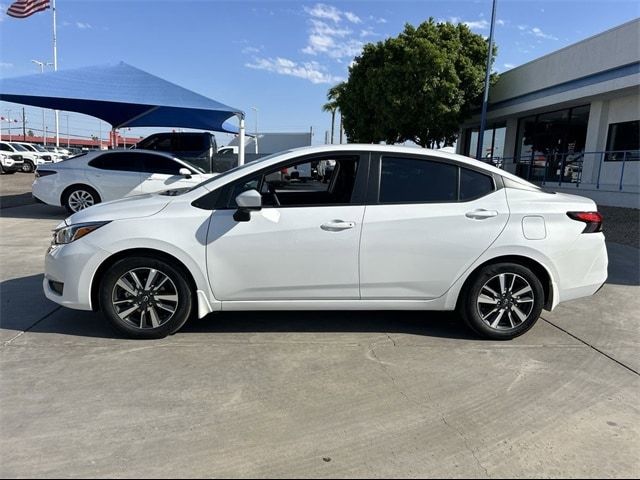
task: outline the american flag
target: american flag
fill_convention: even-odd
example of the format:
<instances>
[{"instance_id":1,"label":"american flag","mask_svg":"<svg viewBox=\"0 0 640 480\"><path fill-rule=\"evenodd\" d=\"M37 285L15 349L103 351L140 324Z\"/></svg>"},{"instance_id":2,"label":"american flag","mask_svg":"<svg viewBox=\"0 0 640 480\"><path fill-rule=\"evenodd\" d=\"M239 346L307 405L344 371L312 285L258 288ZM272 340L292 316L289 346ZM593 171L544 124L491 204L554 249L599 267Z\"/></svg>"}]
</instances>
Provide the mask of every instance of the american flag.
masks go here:
<instances>
[{"instance_id":1,"label":"american flag","mask_svg":"<svg viewBox=\"0 0 640 480\"><path fill-rule=\"evenodd\" d=\"M33 14L44 10L50 7L50 0L17 0L9 7L6 13L10 16L16 18L26 18Z\"/></svg>"}]
</instances>

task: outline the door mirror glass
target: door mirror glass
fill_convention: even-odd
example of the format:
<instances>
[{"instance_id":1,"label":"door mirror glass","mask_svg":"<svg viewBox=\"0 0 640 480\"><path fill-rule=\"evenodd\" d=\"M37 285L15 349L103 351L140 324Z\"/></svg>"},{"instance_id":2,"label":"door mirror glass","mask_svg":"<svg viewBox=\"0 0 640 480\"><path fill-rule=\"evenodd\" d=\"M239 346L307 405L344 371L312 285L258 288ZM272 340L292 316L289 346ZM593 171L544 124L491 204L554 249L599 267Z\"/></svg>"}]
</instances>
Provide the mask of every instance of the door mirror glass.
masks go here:
<instances>
[{"instance_id":1,"label":"door mirror glass","mask_svg":"<svg viewBox=\"0 0 640 480\"><path fill-rule=\"evenodd\" d=\"M179 174L187 178L191 178L192 172L188 169L184 167L183 167L179 169Z\"/></svg>"}]
</instances>

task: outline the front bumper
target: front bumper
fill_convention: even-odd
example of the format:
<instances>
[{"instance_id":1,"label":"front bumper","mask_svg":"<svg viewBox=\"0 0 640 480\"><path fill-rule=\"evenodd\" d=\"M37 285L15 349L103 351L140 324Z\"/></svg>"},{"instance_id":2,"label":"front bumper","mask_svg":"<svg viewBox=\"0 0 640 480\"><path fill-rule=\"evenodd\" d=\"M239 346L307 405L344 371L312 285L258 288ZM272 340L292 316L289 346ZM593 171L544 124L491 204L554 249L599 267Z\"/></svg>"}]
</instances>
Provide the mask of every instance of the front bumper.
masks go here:
<instances>
[{"instance_id":1,"label":"front bumper","mask_svg":"<svg viewBox=\"0 0 640 480\"><path fill-rule=\"evenodd\" d=\"M46 297L56 303L69 308L81 310L92 310L91 287L94 276L98 268L111 254L81 239L69 244L51 247L45 256L45 273L43 283L43 289ZM62 294L56 286L52 282L63 283Z\"/></svg>"}]
</instances>

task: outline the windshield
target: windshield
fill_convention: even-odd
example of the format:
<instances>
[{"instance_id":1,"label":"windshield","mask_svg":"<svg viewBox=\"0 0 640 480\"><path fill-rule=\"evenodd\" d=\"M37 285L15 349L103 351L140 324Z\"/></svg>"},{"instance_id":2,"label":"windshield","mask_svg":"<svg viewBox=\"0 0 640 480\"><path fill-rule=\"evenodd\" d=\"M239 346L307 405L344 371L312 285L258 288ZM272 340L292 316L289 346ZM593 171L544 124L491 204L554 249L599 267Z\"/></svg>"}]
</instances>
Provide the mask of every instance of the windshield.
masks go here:
<instances>
[{"instance_id":1,"label":"windshield","mask_svg":"<svg viewBox=\"0 0 640 480\"><path fill-rule=\"evenodd\" d=\"M291 151L291 150L283 151L263 157L254 161L243 164L245 165L237 166L202 182L189 189L190 192L213 181L216 181L229 175L243 170L248 167L252 167L276 157L287 154Z\"/></svg>"},{"instance_id":2,"label":"windshield","mask_svg":"<svg viewBox=\"0 0 640 480\"><path fill-rule=\"evenodd\" d=\"M23 146L19 144L11 143L12 146L18 151L29 151L28 149Z\"/></svg>"},{"instance_id":3,"label":"windshield","mask_svg":"<svg viewBox=\"0 0 640 480\"><path fill-rule=\"evenodd\" d=\"M45 148L39 145L32 145L32 147L36 150L40 152L48 152Z\"/></svg>"},{"instance_id":4,"label":"windshield","mask_svg":"<svg viewBox=\"0 0 640 480\"><path fill-rule=\"evenodd\" d=\"M190 167L195 170L199 173L207 173L204 169L198 166L191 162L191 161L180 158L181 159L175 158L174 159L186 164Z\"/></svg>"}]
</instances>

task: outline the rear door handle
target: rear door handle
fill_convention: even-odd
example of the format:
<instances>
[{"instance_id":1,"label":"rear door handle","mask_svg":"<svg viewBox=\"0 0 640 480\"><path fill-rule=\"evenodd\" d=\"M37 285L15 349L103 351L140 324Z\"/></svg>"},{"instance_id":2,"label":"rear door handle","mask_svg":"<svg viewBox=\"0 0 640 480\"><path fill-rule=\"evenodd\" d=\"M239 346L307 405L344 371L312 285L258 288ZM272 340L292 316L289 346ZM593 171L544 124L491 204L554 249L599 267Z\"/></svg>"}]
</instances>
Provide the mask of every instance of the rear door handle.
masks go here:
<instances>
[{"instance_id":1,"label":"rear door handle","mask_svg":"<svg viewBox=\"0 0 640 480\"><path fill-rule=\"evenodd\" d=\"M481 220L484 219L495 217L498 215L498 211L494 210L476 209L478 210L471 211L466 213L465 216L468 218Z\"/></svg>"},{"instance_id":2,"label":"rear door handle","mask_svg":"<svg viewBox=\"0 0 640 480\"><path fill-rule=\"evenodd\" d=\"M354 228L356 223L352 221L332 220L332 221L322 224L320 228L323 230L328 231L335 232Z\"/></svg>"}]
</instances>

